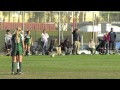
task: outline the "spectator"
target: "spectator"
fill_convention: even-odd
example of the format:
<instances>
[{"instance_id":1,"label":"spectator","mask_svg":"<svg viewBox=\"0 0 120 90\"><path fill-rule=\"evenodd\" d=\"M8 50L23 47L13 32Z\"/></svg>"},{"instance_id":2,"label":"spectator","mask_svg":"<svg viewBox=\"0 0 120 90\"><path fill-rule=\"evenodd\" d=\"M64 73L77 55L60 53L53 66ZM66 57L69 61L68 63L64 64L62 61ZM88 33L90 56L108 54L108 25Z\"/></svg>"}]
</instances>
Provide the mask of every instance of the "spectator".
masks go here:
<instances>
[{"instance_id":1,"label":"spectator","mask_svg":"<svg viewBox=\"0 0 120 90\"><path fill-rule=\"evenodd\" d=\"M80 47L81 37L79 32L78 29L75 29L73 32L73 52L74 56L75 54L79 55L79 53L78 53L80 49Z\"/></svg>"},{"instance_id":2,"label":"spectator","mask_svg":"<svg viewBox=\"0 0 120 90\"><path fill-rule=\"evenodd\" d=\"M42 55L45 55L46 51L47 53L48 44L48 40L49 36L47 32L46 34L46 30L44 29L42 34L41 35L41 45L42 51Z\"/></svg>"},{"instance_id":3,"label":"spectator","mask_svg":"<svg viewBox=\"0 0 120 90\"><path fill-rule=\"evenodd\" d=\"M109 47L110 51L113 51L114 54L115 46L116 34L113 30L113 29L112 27L110 33L109 31L110 39L109 45L110 49Z\"/></svg>"},{"instance_id":4,"label":"spectator","mask_svg":"<svg viewBox=\"0 0 120 90\"><path fill-rule=\"evenodd\" d=\"M89 50L91 51L91 55L94 55L95 53L95 43L92 38L89 42Z\"/></svg>"},{"instance_id":5,"label":"spectator","mask_svg":"<svg viewBox=\"0 0 120 90\"><path fill-rule=\"evenodd\" d=\"M109 51L109 48L110 36L108 33L108 32L107 30L104 36L103 35L103 39L105 42L105 47L106 51L105 54L109 54L108 49Z\"/></svg>"},{"instance_id":6,"label":"spectator","mask_svg":"<svg viewBox=\"0 0 120 90\"><path fill-rule=\"evenodd\" d=\"M64 42L64 46L65 54L68 55L71 53L72 49L72 45L69 39L70 38L66 38L66 40Z\"/></svg>"},{"instance_id":7,"label":"spectator","mask_svg":"<svg viewBox=\"0 0 120 90\"><path fill-rule=\"evenodd\" d=\"M97 51L99 51L99 54L105 54L105 44L106 44L105 40L104 40L100 38L99 39L99 44L96 48Z\"/></svg>"},{"instance_id":8,"label":"spectator","mask_svg":"<svg viewBox=\"0 0 120 90\"><path fill-rule=\"evenodd\" d=\"M62 46L58 45L58 40L56 38L54 41L54 45L56 52L57 55L61 55L61 47Z\"/></svg>"},{"instance_id":9,"label":"spectator","mask_svg":"<svg viewBox=\"0 0 120 90\"><path fill-rule=\"evenodd\" d=\"M55 40L51 39L49 49L48 51L52 53L53 53L54 45L54 41Z\"/></svg>"},{"instance_id":10,"label":"spectator","mask_svg":"<svg viewBox=\"0 0 120 90\"><path fill-rule=\"evenodd\" d=\"M11 43L12 33L11 35L10 30L6 30L5 39L5 44L6 56L10 55L12 42Z\"/></svg>"}]
</instances>

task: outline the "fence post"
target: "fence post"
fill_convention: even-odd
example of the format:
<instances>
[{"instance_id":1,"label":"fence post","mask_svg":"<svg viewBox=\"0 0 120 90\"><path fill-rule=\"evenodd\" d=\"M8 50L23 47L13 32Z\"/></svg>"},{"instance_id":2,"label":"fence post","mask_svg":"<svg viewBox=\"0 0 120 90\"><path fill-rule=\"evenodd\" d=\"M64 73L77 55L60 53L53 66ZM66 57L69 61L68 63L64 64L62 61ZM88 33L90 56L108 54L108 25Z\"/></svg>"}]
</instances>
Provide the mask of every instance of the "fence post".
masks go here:
<instances>
[{"instance_id":1,"label":"fence post","mask_svg":"<svg viewBox=\"0 0 120 90\"><path fill-rule=\"evenodd\" d=\"M81 47L83 51L83 35L81 35Z\"/></svg>"},{"instance_id":2,"label":"fence post","mask_svg":"<svg viewBox=\"0 0 120 90\"><path fill-rule=\"evenodd\" d=\"M60 25L60 10L58 13L58 33L59 37L58 35L59 43L60 46L60 28L61 30Z\"/></svg>"},{"instance_id":3,"label":"fence post","mask_svg":"<svg viewBox=\"0 0 120 90\"><path fill-rule=\"evenodd\" d=\"M25 31L24 28L24 10L22 13L22 27L23 31Z\"/></svg>"}]
</instances>

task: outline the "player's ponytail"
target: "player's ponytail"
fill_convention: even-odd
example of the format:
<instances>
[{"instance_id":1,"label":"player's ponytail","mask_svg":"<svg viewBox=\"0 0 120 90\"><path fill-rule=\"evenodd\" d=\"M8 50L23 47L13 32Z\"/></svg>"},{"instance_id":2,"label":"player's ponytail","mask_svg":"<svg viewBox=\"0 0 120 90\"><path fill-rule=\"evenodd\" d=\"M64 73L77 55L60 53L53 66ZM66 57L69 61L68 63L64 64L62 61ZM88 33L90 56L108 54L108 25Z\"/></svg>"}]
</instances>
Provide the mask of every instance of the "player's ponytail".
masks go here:
<instances>
[{"instance_id":1,"label":"player's ponytail","mask_svg":"<svg viewBox=\"0 0 120 90\"><path fill-rule=\"evenodd\" d=\"M22 28L18 27L16 33L16 41L18 44L19 40L18 41L19 37L18 39L19 33L21 30L21 29Z\"/></svg>"}]
</instances>

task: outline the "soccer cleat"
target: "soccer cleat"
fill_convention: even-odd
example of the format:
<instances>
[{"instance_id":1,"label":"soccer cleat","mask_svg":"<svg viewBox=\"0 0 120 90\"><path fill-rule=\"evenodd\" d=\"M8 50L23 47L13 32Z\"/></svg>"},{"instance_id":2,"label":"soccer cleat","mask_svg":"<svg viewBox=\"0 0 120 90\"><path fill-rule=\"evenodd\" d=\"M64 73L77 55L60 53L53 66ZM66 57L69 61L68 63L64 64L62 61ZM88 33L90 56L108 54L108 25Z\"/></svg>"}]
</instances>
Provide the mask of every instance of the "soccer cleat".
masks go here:
<instances>
[{"instance_id":1,"label":"soccer cleat","mask_svg":"<svg viewBox=\"0 0 120 90\"><path fill-rule=\"evenodd\" d=\"M19 71L18 75L22 75L24 73L20 72Z\"/></svg>"},{"instance_id":2,"label":"soccer cleat","mask_svg":"<svg viewBox=\"0 0 120 90\"><path fill-rule=\"evenodd\" d=\"M10 74L15 75L15 73L13 72Z\"/></svg>"}]
</instances>

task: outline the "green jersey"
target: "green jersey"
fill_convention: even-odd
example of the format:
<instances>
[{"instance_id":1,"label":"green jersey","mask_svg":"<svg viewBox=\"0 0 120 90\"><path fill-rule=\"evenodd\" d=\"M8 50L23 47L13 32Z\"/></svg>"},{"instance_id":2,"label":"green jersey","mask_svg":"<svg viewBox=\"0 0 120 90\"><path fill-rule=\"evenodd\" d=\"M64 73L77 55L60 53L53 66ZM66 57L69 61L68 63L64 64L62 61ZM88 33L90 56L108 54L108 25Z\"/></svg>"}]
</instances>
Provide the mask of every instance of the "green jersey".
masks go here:
<instances>
[{"instance_id":1,"label":"green jersey","mask_svg":"<svg viewBox=\"0 0 120 90\"><path fill-rule=\"evenodd\" d=\"M26 35L25 38L25 42L24 40L25 44L30 45L31 43L31 35Z\"/></svg>"},{"instance_id":2,"label":"green jersey","mask_svg":"<svg viewBox=\"0 0 120 90\"><path fill-rule=\"evenodd\" d=\"M15 33L12 37L12 55L16 56L17 55L22 55L23 49L22 44L23 39L24 40L20 34L18 36L18 42L16 42L16 35Z\"/></svg>"}]
</instances>

